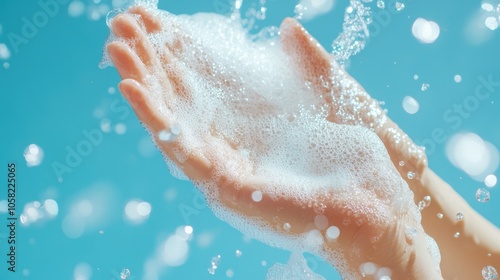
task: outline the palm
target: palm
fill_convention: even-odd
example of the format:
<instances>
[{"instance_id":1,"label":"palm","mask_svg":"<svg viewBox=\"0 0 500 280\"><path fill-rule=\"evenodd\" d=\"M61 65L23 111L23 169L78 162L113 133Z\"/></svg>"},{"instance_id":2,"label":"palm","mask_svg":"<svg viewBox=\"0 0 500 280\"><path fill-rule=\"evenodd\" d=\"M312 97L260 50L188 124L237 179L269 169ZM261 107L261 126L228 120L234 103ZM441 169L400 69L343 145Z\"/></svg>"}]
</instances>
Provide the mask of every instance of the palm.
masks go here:
<instances>
[{"instance_id":1,"label":"palm","mask_svg":"<svg viewBox=\"0 0 500 280\"><path fill-rule=\"evenodd\" d=\"M355 243L365 256L378 254L373 246L389 227L395 227L395 218L408 215L408 204L399 197L410 197L391 163L383 144L376 135L361 126L339 125L334 123L360 124L378 131L385 123L385 116L376 103L344 72L331 63L329 55L293 20L286 20L281 27L281 39L284 52L281 58L283 65L296 65L283 69L299 79L283 81L297 84L295 92L280 91L279 80L285 75L273 73L274 65L243 63L243 59L213 47L189 32L181 23L168 16L154 15L139 6L129 9L129 13L140 15L144 27L131 15L120 15L112 21L113 33L127 42L114 42L108 45L109 54L123 79L119 87L135 110L139 118L149 129L159 148L197 184L206 195L218 215L230 220L238 229L246 230L238 219L239 213L251 218L260 226L264 225L268 230L298 235L316 228L324 237L328 227L335 224L342 233L334 246L348 254L347 248ZM181 127L182 133L173 141L162 141L159 133L175 126ZM240 58L243 64L237 68L229 67L223 61ZM152 44L153 34L164 34L167 40ZM266 61L265 52L255 51L254 60ZM262 78L258 83L250 83L256 77ZM401 200L398 207L394 207L394 200ZM280 242L259 236L271 243ZM327 223L317 223L318 217ZM266 89L279 89L267 93Z\"/></svg>"}]
</instances>

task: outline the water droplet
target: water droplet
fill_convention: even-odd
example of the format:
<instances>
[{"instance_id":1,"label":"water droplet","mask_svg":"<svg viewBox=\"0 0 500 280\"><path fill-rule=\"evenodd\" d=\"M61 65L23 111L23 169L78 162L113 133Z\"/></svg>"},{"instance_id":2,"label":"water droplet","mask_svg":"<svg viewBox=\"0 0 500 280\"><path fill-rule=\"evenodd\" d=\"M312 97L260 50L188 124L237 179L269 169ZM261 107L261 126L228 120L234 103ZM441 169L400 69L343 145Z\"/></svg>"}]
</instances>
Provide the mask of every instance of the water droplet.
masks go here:
<instances>
[{"instance_id":1,"label":"water droplet","mask_svg":"<svg viewBox=\"0 0 500 280\"><path fill-rule=\"evenodd\" d=\"M290 232L291 227L292 226L288 223L284 223L283 228L284 230L288 232L289 230Z\"/></svg>"},{"instance_id":2,"label":"water droplet","mask_svg":"<svg viewBox=\"0 0 500 280\"><path fill-rule=\"evenodd\" d=\"M439 219L442 219L444 215L442 213L438 213L437 216Z\"/></svg>"},{"instance_id":3,"label":"water droplet","mask_svg":"<svg viewBox=\"0 0 500 280\"><path fill-rule=\"evenodd\" d=\"M456 220L458 221L462 221L464 217L465 216L461 213L457 213L456 216Z\"/></svg>"},{"instance_id":4,"label":"water droplet","mask_svg":"<svg viewBox=\"0 0 500 280\"><path fill-rule=\"evenodd\" d=\"M454 235L455 238L458 238L460 236L460 232L456 232Z\"/></svg>"},{"instance_id":5,"label":"water droplet","mask_svg":"<svg viewBox=\"0 0 500 280\"><path fill-rule=\"evenodd\" d=\"M430 206L431 201L431 197L429 196L424 196L423 200L425 204L425 208L426 207Z\"/></svg>"},{"instance_id":6,"label":"water droplet","mask_svg":"<svg viewBox=\"0 0 500 280\"><path fill-rule=\"evenodd\" d=\"M34 144L29 144L25 149L23 154L26 161L28 167L32 167L40 165L42 162L44 157L44 153L43 151L38 145Z\"/></svg>"},{"instance_id":7,"label":"water droplet","mask_svg":"<svg viewBox=\"0 0 500 280\"><path fill-rule=\"evenodd\" d=\"M264 259L261 263L262 266L267 266L267 263Z\"/></svg>"},{"instance_id":8,"label":"water droplet","mask_svg":"<svg viewBox=\"0 0 500 280\"><path fill-rule=\"evenodd\" d=\"M400 161L399 164L399 166L403 167L404 165L405 167L405 162L404 161Z\"/></svg>"},{"instance_id":9,"label":"water droplet","mask_svg":"<svg viewBox=\"0 0 500 280\"><path fill-rule=\"evenodd\" d=\"M236 256L237 257L241 257L242 253L240 250L236 250L235 254Z\"/></svg>"},{"instance_id":10,"label":"water droplet","mask_svg":"<svg viewBox=\"0 0 500 280\"><path fill-rule=\"evenodd\" d=\"M485 185L490 188L494 187L497 183L497 177L493 174L491 174L487 176L486 177L484 180Z\"/></svg>"},{"instance_id":11,"label":"water droplet","mask_svg":"<svg viewBox=\"0 0 500 280\"><path fill-rule=\"evenodd\" d=\"M382 0L378 0L377 3L377 7L381 9L384 9L385 7L385 2Z\"/></svg>"},{"instance_id":12,"label":"water droplet","mask_svg":"<svg viewBox=\"0 0 500 280\"><path fill-rule=\"evenodd\" d=\"M405 7L404 3L398 2L396 2L395 5L395 7L398 12L402 11Z\"/></svg>"},{"instance_id":13,"label":"water droplet","mask_svg":"<svg viewBox=\"0 0 500 280\"><path fill-rule=\"evenodd\" d=\"M419 76L415 74L413 78L415 79L413 80L418 80L419 78Z\"/></svg>"},{"instance_id":14,"label":"water droplet","mask_svg":"<svg viewBox=\"0 0 500 280\"><path fill-rule=\"evenodd\" d=\"M100 234L104 234L104 231L102 230L99 231Z\"/></svg>"},{"instance_id":15,"label":"water droplet","mask_svg":"<svg viewBox=\"0 0 500 280\"><path fill-rule=\"evenodd\" d=\"M296 4L294 11L295 15L295 19L300 20L303 18L304 14L304 13L307 9L307 7L300 4L298 4L297 6Z\"/></svg>"},{"instance_id":16,"label":"water droplet","mask_svg":"<svg viewBox=\"0 0 500 280\"><path fill-rule=\"evenodd\" d=\"M415 178L415 172L409 171L407 174L407 178L411 180Z\"/></svg>"},{"instance_id":17,"label":"water droplet","mask_svg":"<svg viewBox=\"0 0 500 280\"><path fill-rule=\"evenodd\" d=\"M456 83L460 83L462 80L462 79L461 75L456 75L454 76L454 80Z\"/></svg>"},{"instance_id":18,"label":"water droplet","mask_svg":"<svg viewBox=\"0 0 500 280\"><path fill-rule=\"evenodd\" d=\"M262 192L260 191L254 191L251 196L252 196L252 200L255 202L259 202L261 201L263 196L262 197Z\"/></svg>"},{"instance_id":19,"label":"water droplet","mask_svg":"<svg viewBox=\"0 0 500 280\"><path fill-rule=\"evenodd\" d=\"M496 270L493 266L484 266L482 270L482 275L485 280L489 280L498 279L498 274Z\"/></svg>"},{"instance_id":20,"label":"water droplet","mask_svg":"<svg viewBox=\"0 0 500 280\"><path fill-rule=\"evenodd\" d=\"M422 92L427 90L431 87L430 86L428 83L424 83L423 85L422 83L421 90Z\"/></svg>"},{"instance_id":21,"label":"water droplet","mask_svg":"<svg viewBox=\"0 0 500 280\"><path fill-rule=\"evenodd\" d=\"M330 226L326 231L326 236L330 241L334 240L338 238L340 234L340 231L338 227L334 226Z\"/></svg>"},{"instance_id":22,"label":"water droplet","mask_svg":"<svg viewBox=\"0 0 500 280\"><path fill-rule=\"evenodd\" d=\"M124 270L123 268L120 274L120 278L124 280L129 278L131 274L129 269L128 268L124 268Z\"/></svg>"},{"instance_id":23,"label":"water droplet","mask_svg":"<svg viewBox=\"0 0 500 280\"><path fill-rule=\"evenodd\" d=\"M487 256L490 257L493 255L490 253L488 253Z\"/></svg>"},{"instance_id":24,"label":"water droplet","mask_svg":"<svg viewBox=\"0 0 500 280\"><path fill-rule=\"evenodd\" d=\"M420 107L419 102L412 97L410 96L406 96L403 98L402 105L404 110L409 114L414 114L418 112Z\"/></svg>"},{"instance_id":25,"label":"water droplet","mask_svg":"<svg viewBox=\"0 0 500 280\"><path fill-rule=\"evenodd\" d=\"M477 201L481 202L485 202L489 201L490 197L490 195L489 191L484 188L478 188L478 190L476 192L476 197Z\"/></svg>"},{"instance_id":26,"label":"water droplet","mask_svg":"<svg viewBox=\"0 0 500 280\"><path fill-rule=\"evenodd\" d=\"M109 28L111 28L111 22L113 19L115 17L125 11L122 9L115 9L110 11L109 11L106 16L106 23Z\"/></svg>"},{"instance_id":27,"label":"water droplet","mask_svg":"<svg viewBox=\"0 0 500 280\"><path fill-rule=\"evenodd\" d=\"M422 200L418 202L418 208L421 212L425 207L425 201Z\"/></svg>"},{"instance_id":28,"label":"water droplet","mask_svg":"<svg viewBox=\"0 0 500 280\"><path fill-rule=\"evenodd\" d=\"M212 267L208 268L208 272L213 275L214 275L220 263L221 257L220 255L216 255L218 256L214 256L211 260L211 266Z\"/></svg>"},{"instance_id":29,"label":"water droplet","mask_svg":"<svg viewBox=\"0 0 500 280\"><path fill-rule=\"evenodd\" d=\"M169 130L167 129L163 130L159 132L158 137L160 141L168 142L172 142L176 140L176 138L180 135L181 131L181 130L180 126L174 124Z\"/></svg>"}]
</instances>

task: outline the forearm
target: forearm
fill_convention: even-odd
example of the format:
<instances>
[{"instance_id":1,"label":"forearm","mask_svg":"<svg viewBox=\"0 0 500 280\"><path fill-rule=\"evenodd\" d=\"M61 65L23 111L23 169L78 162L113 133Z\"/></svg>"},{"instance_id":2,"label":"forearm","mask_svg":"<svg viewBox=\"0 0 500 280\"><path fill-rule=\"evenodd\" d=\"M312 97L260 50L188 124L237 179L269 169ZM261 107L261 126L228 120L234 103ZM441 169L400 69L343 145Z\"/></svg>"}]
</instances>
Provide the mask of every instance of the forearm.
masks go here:
<instances>
[{"instance_id":1,"label":"forearm","mask_svg":"<svg viewBox=\"0 0 500 280\"><path fill-rule=\"evenodd\" d=\"M500 231L492 224L470 207L466 201L429 168L425 168L418 180L408 180L411 188L414 192L416 203L428 194L431 198L431 204L422 210L422 223L426 232L435 239L440 249L442 259L441 266L443 276L447 279L480 279L482 268L488 265L500 264ZM462 213L464 217L461 221L456 219L457 213ZM442 218L438 218L438 214L442 214Z\"/></svg>"}]
</instances>

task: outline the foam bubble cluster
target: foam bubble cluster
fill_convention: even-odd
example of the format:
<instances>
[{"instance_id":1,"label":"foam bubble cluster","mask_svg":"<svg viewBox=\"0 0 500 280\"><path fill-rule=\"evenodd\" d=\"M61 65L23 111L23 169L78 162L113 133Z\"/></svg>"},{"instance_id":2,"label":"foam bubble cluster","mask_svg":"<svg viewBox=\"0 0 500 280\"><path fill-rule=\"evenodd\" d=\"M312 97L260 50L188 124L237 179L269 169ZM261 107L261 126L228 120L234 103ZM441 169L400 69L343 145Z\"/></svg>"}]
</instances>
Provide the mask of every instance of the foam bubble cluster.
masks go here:
<instances>
[{"instance_id":1,"label":"foam bubble cluster","mask_svg":"<svg viewBox=\"0 0 500 280\"><path fill-rule=\"evenodd\" d=\"M343 225L332 224L323 214L326 206L311 200L317 194L352 203L361 202L357 211L370 211L370 215L346 214L344 225L384 224L409 212L419 224L420 216L411 192L394 167L383 144L373 130L384 125L385 117L379 107L368 101L369 97L335 62L331 62L333 72L336 76L322 77L320 86L328 90L319 93L315 84L305 78L297 58L300 54L290 55L276 37L252 39L237 20L216 15L200 14L189 16L175 16L164 11L151 10L162 20L162 32L147 35L158 55L164 62L163 69L153 69L146 85L161 114L179 128L175 138L165 137L160 140L182 142L182 146L172 151L174 162L183 163L190 152L199 150L207 159L220 159L212 161L214 173L211 178L194 182L205 195L208 204L217 216L249 236L278 247L315 253L332 262L347 280L353 278L358 272L351 270L342 257L345 252L325 252L323 243L343 237ZM263 196L275 199L292 198L305 208L313 208L319 214L311 220L312 228L299 233L292 221L278 221L273 225L257 217L248 217L228 207L216 183L221 176L240 183L252 178L265 178L265 184L250 195L249 200L256 204L263 203ZM167 92L158 78L166 75L172 84L173 92ZM303 50L303 46L291 42L287 49ZM333 111L335 123L327 119ZM334 102L324 102L327 96Z\"/></svg>"}]
</instances>

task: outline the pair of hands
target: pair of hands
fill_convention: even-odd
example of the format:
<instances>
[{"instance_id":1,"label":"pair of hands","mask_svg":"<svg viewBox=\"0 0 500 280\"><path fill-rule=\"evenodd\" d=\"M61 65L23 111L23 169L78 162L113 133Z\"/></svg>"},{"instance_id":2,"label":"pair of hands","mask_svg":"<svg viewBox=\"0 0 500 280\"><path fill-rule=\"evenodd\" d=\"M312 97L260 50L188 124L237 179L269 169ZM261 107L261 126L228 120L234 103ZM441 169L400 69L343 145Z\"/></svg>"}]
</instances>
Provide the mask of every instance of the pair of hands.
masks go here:
<instances>
[{"instance_id":1,"label":"pair of hands","mask_svg":"<svg viewBox=\"0 0 500 280\"><path fill-rule=\"evenodd\" d=\"M278 140L277 135L269 134L257 141L246 134L261 132L243 128L243 135L233 137L239 133L222 131L219 121L215 118L206 120L194 111L191 118L200 118L197 125L184 120L185 112L198 96L184 72L189 71L201 80L221 88L222 92L237 92L241 86L236 80L215 71L219 67L217 59L205 54L194 54L205 46L174 17L137 5L112 20L112 31L118 39L106 46L110 57L123 80L119 85L120 90L151 134L161 151L201 188L212 204L221 206L256 221L271 231L290 236L302 235L313 229L318 231L325 240L320 253L334 265L344 267L344 273L358 278L361 274L358 268L363 262L373 262L392 269L395 276L407 276L408 264L414 262L416 252L426 252L414 246L425 246L424 235L410 191L396 171L404 175L410 170L418 174L425 166L425 156L395 124L389 120L376 101L371 98L354 79L332 61L332 57L307 32L299 23L292 19L285 19L280 28L281 47L288 64L301 80L301 84L308 84L311 90L296 92L312 96L297 97L313 100L319 104L327 104L323 120L319 121L323 139L312 139L316 143L331 142L322 150L332 154L325 160L310 154L311 165L331 168L304 172L306 176L287 168L277 171L279 177L296 177L309 191L286 191L299 186L287 186L285 180L277 180L265 175L258 165L265 153L272 153L269 148ZM222 98L232 113L223 117L236 119L241 127L252 127L256 117L273 121L277 118L274 104L267 103L265 98L259 99L259 87L245 84L245 90L239 93L257 100L260 110L246 113L244 106L228 97ZM353 167L346 171L350 178L347 183L331 180L325 185L324 177L337 178L336 168ZM160 136L163 131L170 131L179 125L183 131L174 141L162 141ZM185 64L186 56L199 55L206 60L198 65ZM327 232L331 225L340 230L340 236L330 241ZM318 125L318 120L305 118L303 127ZM407 233L408 228L418 231L414 241ZM297 130L291 125L281 130L286 134ZM154 40L155 36L171 37L164 41ZM405 167L398 166L398 161L405 161ZM334 145L349 146L338 150ZM200 109L192 104L193 111ZM214 111L208 116L216 116Z\"/></svg>"}]
</instances>

